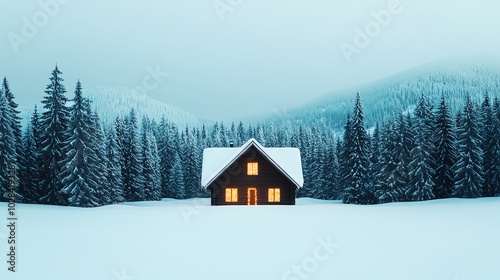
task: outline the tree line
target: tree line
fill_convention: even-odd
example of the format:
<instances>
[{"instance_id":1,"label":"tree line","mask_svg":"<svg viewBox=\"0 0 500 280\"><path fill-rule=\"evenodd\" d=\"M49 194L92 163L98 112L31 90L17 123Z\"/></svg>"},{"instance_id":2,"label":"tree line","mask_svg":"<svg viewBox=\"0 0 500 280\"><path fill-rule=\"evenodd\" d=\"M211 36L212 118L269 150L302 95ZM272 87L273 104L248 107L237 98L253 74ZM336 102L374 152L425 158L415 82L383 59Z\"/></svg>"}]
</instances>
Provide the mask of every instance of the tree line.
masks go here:
<instances>
[{"instance_id":1,"label":"tree line","mask_svg":"<svg viewBox=\"0 0 500 280\"><path fill-rule=\"evenodd\" d=\"M473 104L469 95L462 111L453 117L443 93L440 103L435 109L422 94L414 112L400 113L394 118L367 131L364 126L363 108L358 93L352 114L347 115L343 134L339 137L334 128L322 129L315 125L302 124L297 127L285 123L255 124L232 123L229 127L218 121L209 127L180 127L164 118L157 122L147 117L138 120L133 110L126 116L116 118L113 124L102 124L90 101L84 97L81 82L77 81L72 99L67 98L61 71L56 67L51 74L42 103L44 109L40 114L36 107L28 124L22 130L20 114L6 78L2 82L0 93L0 201L7 201L10 166L17 167L16 181L18 202L92 207L128 201L159 200L166 198L182 199L209 196L200 186L203 148L209 147L227 147L231 140L238 146L255 137L265 147L298 147L301 152L305 184L297 196L324 199L341 199L345 203L368 204L402 201L418 201L439 198L497 196L500 191L500 141L498 137L500 127L500 103L496 97L492 103L486 93L482 105Z\"/></svg>"},{"instance_id":2,"label":"tree line","mask_svg":"<svg viewBox=\"0 0 500 280\"><path fill-rule=\"evenodd\" d=\"M419 201L452 197L465 198L500 196L500 142L499 138L500 112L500 101L495 97L492 103L487 92L481 105L473 103L469 94L466 97L464 108L453 117L443 93L437 108L430 104L422 93L414 112L406 114L400 113L394 118L384 123L381 129L378 124L369 136L363 126L363 114L358 94L352 118L348 116L342 141L337 152L339 171L335 182L340 190L340 197L345 203L370 204L404 201Z\"/></svg>"}]
</instances>

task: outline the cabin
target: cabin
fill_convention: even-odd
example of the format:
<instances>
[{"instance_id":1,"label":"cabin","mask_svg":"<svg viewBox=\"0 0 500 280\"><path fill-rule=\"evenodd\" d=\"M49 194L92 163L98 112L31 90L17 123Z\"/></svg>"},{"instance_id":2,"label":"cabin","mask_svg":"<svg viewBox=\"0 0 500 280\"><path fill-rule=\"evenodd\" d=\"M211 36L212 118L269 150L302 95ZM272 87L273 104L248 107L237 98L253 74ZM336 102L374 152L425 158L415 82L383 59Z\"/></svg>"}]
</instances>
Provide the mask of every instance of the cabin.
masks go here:
<instances>
[{"instance_id":1,"label":"cabin","mask_svg":"<svg viewBox=\"0 0 500 280\"><path fill-rule=\"evenodd\" d=\"M210 148L204 149L203 158L201 186L211 191L211 205L295 205L296 190L303 187L303 177L300 153L298 148L266 148L252 138L240 147L233 147L232 143L228 148Z\"/></svg>"}]
</instances>

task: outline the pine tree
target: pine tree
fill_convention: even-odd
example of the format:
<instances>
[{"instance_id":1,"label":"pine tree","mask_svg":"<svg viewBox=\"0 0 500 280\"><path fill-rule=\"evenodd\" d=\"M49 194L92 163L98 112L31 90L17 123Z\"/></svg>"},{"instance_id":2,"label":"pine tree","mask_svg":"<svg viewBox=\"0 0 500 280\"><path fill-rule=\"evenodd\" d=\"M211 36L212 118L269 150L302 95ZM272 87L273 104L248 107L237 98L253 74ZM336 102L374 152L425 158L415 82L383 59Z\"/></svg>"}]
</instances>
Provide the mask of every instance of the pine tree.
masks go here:
<instances>
[{"instance_id":1,"label":"pine tree","mask_svg":"<svg viewBox=\"0 0 500 280\"><path fill-rule=\"evenodd\" d=\"M196 150L195 144L194 137L187 126L183 134L184 140L181 146L181 160L183 164L184 176L184 184L185 188L186 198L192 198L197 196L200 182L201 180L198 175L201 170L197 170L196 153L195 148Z\"/></svg>"},{"instance_id":2,"label":"pine tree","mask_svg":"<svg viewBox=\"0 0 500 280\"><path fill-rule=\"evenodd\" d=\"M40 131L39 116L36 105L32 115L31 120L26 129L23 141L23 161L21 173L20 193L24 196L26 203L38 203L40 199L40 161L41 163L40 156L41 152L40 147Z\"/></svg>"},{"instance_id":3,"label":"pine tree","mask_svg":"<svg viewBox=\"0 0 500 280\"><path fill-rule=\"evenodd\" d=\"M94 151L96 161L92 163L93 169L92 175L95 181L99 182L96 187L98 201L100 205L107 205L112 203L113 199L111 196L112 192L111 187L107 179L106 178L107 172L106 168L108 159L107 160L106 154L105 137L103 127L101 126L100 119L97 113L90 111L91 121L90 125L90 129L91 135L93 135L91 143L92 150ZM84 101L89 102L88 99Z\"/></svg>"},{"instance_id":4,"label":"pine tree","mask_svg":"<svg viewBox=\"0 0 500 280\"><path fill-rule=\"evenodd\" d=\"M353 114L352 125L350 134L351 140L351 150L349 154L349 162L352 167L350 172L351 181L347 182L344 198L344 203L359 203L364 204L369 203L370 195L368 192L368 181L369 163L370 151L368 135L364 127L364 118L359 93L357 93L355 107Z\"/></svg>"},{"instance_id":5,"label":"pine tree","mask_svg":"<svg viewBox=\"0 0 500 280\"><path fill-rule=\"evenodd\" d=\"M172 176L173 176L173 171L175 159L175 155L179 153L180 145L179 132L176 125L174 123L170 123L167 127L163 141L163 145L161 153L161 164L165 171L162 171L162 175L165 176L162 180L162 192L164 197L174 198L176 195L176 189L179 185L174 185L175 181Z\"/></svg>"},{"instance_id":6,"label":"pine tree","mask_svg":"<svg viewBox=\"0 0 500 280\"><path fill-rule=\"evenodd\" d=\"M247 141L246 132L243 126L243 123L240 121L238 125L237 132L237 134L235 146L239 147L240 146L241 146Z\"/></svg>"},{"instance_id":7,"label":"pine tree","mask_svg":"<svg viewBox=\"0 0 500 280\"><path fill-rule=\"evenodd\" d=\"M14 117L3 90L1 90L0 93L0 201L8 201L10 183L11 171L12 168L17 168L16 139L12 125ZM15 176L15 180L17 181L17 176Z\"/></svg>"},{"instance_id":8,"label":"pine tree","mask_svg":"<svg viewBox=\"0 0 500 280\"><path fill-rule=\"evenodd\" d=\"M372 135L371 136L371 142L370 140L371 145L370 166L370 174L368 182L369 184L370 192L374 194L376 190L376 185L380 176L380 173L382 169L381 160L381 143L380 128L377 122ZM373 203L377 203L375 197L373 199Z\"/></svg>"},{"instance_id":9,"label":"pine tree","mask_svg":"<svg viewBox=\"0 0 500 280\"><path fill-rule=\"evenodd\" d=\"M161 185L160 166L158 153L156 139L153 133L153 128L150 120L145 117L143 120L142 143L142 161L144 184L144 199L153 201L154 200L161 200Z\"/></svg>"},{"instance_id":10,"label":"pine tree","mask_svg":"<svg viewBox=\"0 0 500 280\"><path fill-rule=\"evenodd\" d=\"M111 191L110 198L111 196L111 203L119 203L125 201L124 194L123 179L121 167L121 151L118 142L116 130L116 126L110 128L107 134L106 153L107 162L106 171L107 183L109 184Z\"/></svg>"},{"instance_id":11,"label":"pine tree","mask_svg":"<svg viewBox=\"0 0 500 280\"><path fill-rule=\"evenodd\" d=\"M403 144L402 137L400 132L401 122L403 118L401 113L394 124L394 122L385 124L382 135L381 148L381 164L382 168L377 177L376 189L375 196L379 203L397 202L403 200L403 190L401 186L405 179L406 174L401 174L404 170L405 163L400 160L404 158Z\"/></svg>"},{"instance_id":12,"label":"pine tree","mask_svg":"<svg viewBox=\"0 0 500 280\"><path fill-rule=\"evenodd\" d=\"M481 108L482 135L483 139L481 147L483 151L483 158L482 165L484 173L484 182L482 190L482 196L487 197L495 196L499 176L498 172L499 156L499 152L498 148L499 144L499 129L498 122L494 117L489 98L488 93L486 93Z\"/></svg>"},{"instance_id":13,"label":"pine tree","mask_svg":"<svg viewBox=\"0 0 500 280\"><path fill-rule=\"evenodd\" d=\"M457 131L458 157L456 164L454 165L455 181L454 197L465 198L475 198L481 196L483 183L483 172L481 164L483 156L483 152L480 146L482 139L470 95L468 94L461 119L460 126Z\"/></svg>"},{"instance_id":14,"label":"pine tree","mask_svg":"<svg viewBox=\"0 0 500 280\"><path fill-rule=\"evenodd\" d=\"M16 154L16 162L12 163L18 165L17 169L21 168L20 164L22 160L21 158L23 150L22 142L21 119L20 115L20 111L17 110L18 106L14 99L14 96L10 88L6 77L4 77L2 84L2 90L5 97L7 101L10 112L10 124L15 142Z\"/></svg>"},{"instance_id":15,"label":"pine tree","mask_svg":"<svg viewBox=\"0 0 500 280\"><path fill-rule=\"evenodd\" d=\"M416 110L416 119L415 126L411 133L415 135L413 138L413 143L410 154L411 161L409 164L409 180L407 189L405 191L405 196L408 201L418 201L429 200L434 198L433 188L434 184L433 180L435 172L434 168L435 164L433 156L434 156L434 150L432 116L432 111L426 100L424 95L422 94ZM408 123L412 120L410 119Z\"/></svg>"},{"instance_id":16,"label":"pine tree","mask_svg":"<svg viewBox=\"0 0 500 280\"><path fill-rule=\"evenodd\" d=\"M435 157L436 167L434 179L434 190L435 198L446 198L451 197L454 187L454 181L453 166L455 163L457 156L456 147L455 145L456 139L453 122L450 112L443 93L441 97L441 101L438 109L435 127L435 136L436 142Z\"/></svg>"},{"instance_id":17,"label":"pine tree","mask_svg":"<svg viewBox=\"0 0 500 280\"><path fill-rule=\"evenodd\" d=\"M340 146L341 146L340 151L338 156L339 166L339 184L341 188L341 199L344 200L345 190L346 187L352 180L351 174L352 175L351 171L353 167L351 164L350 160L351 146L352 148L351 139L352 130L351 125L351 119L350 114L348 114L344 128L343 140Z\"/></svg>"},{"instance_id":18,"label":"pine tree","mask_svg":"<svg viewBox=\"0 0 500 280\"><path fill-rule=\"evenodd\" d=\"M69 108L70 117L70 121L68 129L68 137L67 146L64 150L66 151L66 156L62 163L61 174L61 196L65 199L65 204L80 207L94 207L99 205L99 201L97 192L98 184L103 182L95 180L92 175L96 168L93 164L98 161L91 143L93 135L90 134L90 129L89 125L91 124L90 109L89 105L83 97L81 84L78 80L75 90L74 104Z\"/></svg>"},{"instance_id":19,"label":"pine tree","mask_svg":"<svg viewBox=\"0 0 500 280\"><path fill-rule=\"evenodd\" d=\"M173 167L171 171L171 175L169 178L170 182L169 183L169 187L171 188L172 192L172 197L176 199L182 199L186 198L186 195L184 187L185 186L184 181L184 175L182 169L182 163L180 157L179 152L176 152L174 156L173 165Z\"/></svg>"},{"instance_id":20,"label":"pine tree","mask_svg":"<svg viewBox=\"0 0 500 280\"><path fill-rule=\"evenodd\" d=\"M337 156L335 144L329 145L325 145L325 161L321 167L321 175L323 184L321 187L321 191L320 198L325 199L332 200L337 199L339 195L337 190L338 182L338 170L339 168Z\"/></svg>"},{"instance_id":21,"label":"pine tree","mask_svg":"<svg viewBox=\"0 0 500 280\"><path fill-rule=\"evenodd\" d=\"M144 186L142 174L141 156L141 152L138 137L138 129L136 115L134 109L125 120L123 148L125 165L124 170L124 179L125 199L128 201L142 201L144 198Z\"/></svg>"},{"instance_id":22,"label":"pine tree","mask_svg":"<svg viewBox=\"0 0 500 280\"><path fill-rule=\"evenodd\" d=\"M322 167L325 163L324 153L322 151L323 143L322 143L319 130L316 125L313 125L311 132L311 144L309 148L308 157L306 161L309 172L306 181L309 182L306 186L307 190L307 196L313 198L322 198L322 190L324 186L324 182L322 180L321 172Z\"/></svg>"},{"instance_id":23,"label":"pine tree","mask_svg":"<svg viewBox=\"0 0 500 280\"><path fill-rule=\"evenodd\" d=\"M64 200L60 194L61 181L60 174L62 165L61 163L65 157L66 152L64 148L66 145L68 136L67 134L69 123L69 114L66 105L67 99L65 96L66 90L62 82L64 81L61 77L62 73L56 65L50 78L50 82L45 91L46 95L42 102L45 110L42 114L40 122L41 126L41 160L42 164L41 169L41 189L42 193L41 202L48 204L64 205Z\"/></svg>"}]
</instances>

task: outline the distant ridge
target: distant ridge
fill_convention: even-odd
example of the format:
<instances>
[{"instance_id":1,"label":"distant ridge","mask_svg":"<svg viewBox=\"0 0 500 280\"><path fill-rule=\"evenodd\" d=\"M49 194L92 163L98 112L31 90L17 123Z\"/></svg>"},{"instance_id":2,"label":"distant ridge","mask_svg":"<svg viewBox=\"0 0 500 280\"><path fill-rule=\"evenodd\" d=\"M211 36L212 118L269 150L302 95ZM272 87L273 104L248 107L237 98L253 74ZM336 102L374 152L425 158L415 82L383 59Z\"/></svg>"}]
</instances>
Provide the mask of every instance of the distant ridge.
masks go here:
<instances>
[{"instance_id":1,"label":"distant ridge","mask_svg":"<svg viewBox=\"0 0 500 280\"><path fill-rule=\"evenodd\" d=\"M92 106L98 113L101 119L107 123L111 123L115 121L116 117L128 115L133 108L137 112L139 123L144 115L152 119L159 121L164 115L167 120L176 123L179 127L190 126L200 126L206 123L212 123L211 119L197 116L172 105L161 102L149 96L124 87L115 87L113 88L100 86L89 90L84 90L84 95L92 101Z\"/></svg>"},{"instance_id":2,"label":"distant ridge","mask_svg":"<svg viewBox=\"0 0 500 280\"><path fill-rule=\"evenodd\" d=\"M397 74L373 83L357 86L346 89L329 92L309 104L272 118L269 122L286 122L295 126L300 124L309 125L315 124L321 127L326 127L336 130L341 131L345 123L346 115L352 111L356 92L360 93L365 115L365 126L370 127L389 119L396 113L400 111L412 111L422 93L426 95L431 104L437 105L443 91L454 114L463 108L465 94L470 92L474 100L480 101L487 91L492 99L496 96L500 97L500 62L497 58L477 57L475 58L456 58L443 60L420 66Z\"/></svg>"},{"instance_id":3,"label":"distant ridge","mask_svg":"<svg viewBox=\"0 0 500 280\"><path fill-rule=\"evenodd\" d=\"M98 86L98 87L83 90L84 97L88 98L92 101L91 106L99 115L102 123L109 124L113 123L117 117L122 117L128 115L134 108L140 125L143 116L146 116L159 122L163 116L169 121L175 123L178 127L182 128L188 125L192 127L200 127L204 124L210 124L214 122L208 118L200 117L172 105L161 102L149 96L124 87L106 87ZM21 108L23 121L23 125L29 121L33 112L34 104L33 106ZM38 103L38 110L41 114L43 110L42 104ZM66 95L70 100L73 96L73 92L67 92Z\"/></svg>"}]
</instances>

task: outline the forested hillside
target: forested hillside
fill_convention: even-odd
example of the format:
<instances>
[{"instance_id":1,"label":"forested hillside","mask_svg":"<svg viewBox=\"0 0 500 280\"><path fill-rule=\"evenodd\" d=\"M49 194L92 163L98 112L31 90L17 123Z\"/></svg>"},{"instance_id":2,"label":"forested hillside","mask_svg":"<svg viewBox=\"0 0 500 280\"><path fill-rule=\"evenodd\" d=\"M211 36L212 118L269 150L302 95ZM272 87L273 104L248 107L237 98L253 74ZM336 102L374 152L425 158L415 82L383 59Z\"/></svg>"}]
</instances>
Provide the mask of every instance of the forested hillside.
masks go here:
<instances>
[{"instance_id":1,"label":"forested hillside","mask_svg":"<svg viewBox=\"0 0 500 280\"><path fill-rule=\"evenodd\" d=\"M449 104L451 112L455 113L462 109L464 104L466 95L470 93L473 102L479 102L487 91L492 97L500 95L500 62L495 59L480 58L476 59L462 59L440 61L403 72L377 82L332 92L305 106L284 112L272 119L273 122L310 125L315 124L322 128L341 130L346 114L350 112L354 103L356 92L360 92L363 97L363 102L366 106L365 119L366 128L373 128L377 122L381 123L390 119L400 112L411 112L415 107L421 94L424 94L432 105L438 104L443 93Z\"/></svg>"}]
</instances>

